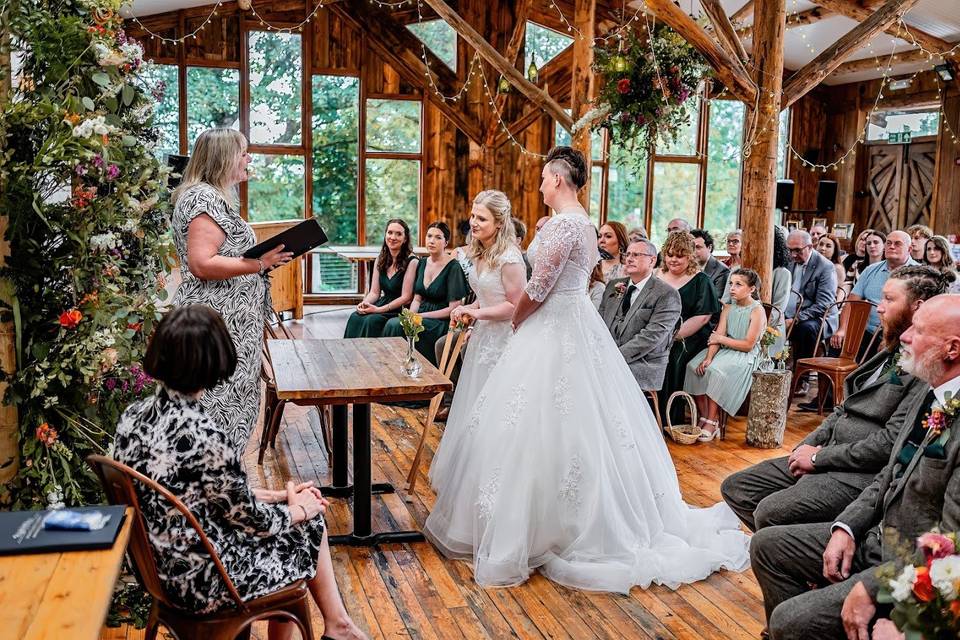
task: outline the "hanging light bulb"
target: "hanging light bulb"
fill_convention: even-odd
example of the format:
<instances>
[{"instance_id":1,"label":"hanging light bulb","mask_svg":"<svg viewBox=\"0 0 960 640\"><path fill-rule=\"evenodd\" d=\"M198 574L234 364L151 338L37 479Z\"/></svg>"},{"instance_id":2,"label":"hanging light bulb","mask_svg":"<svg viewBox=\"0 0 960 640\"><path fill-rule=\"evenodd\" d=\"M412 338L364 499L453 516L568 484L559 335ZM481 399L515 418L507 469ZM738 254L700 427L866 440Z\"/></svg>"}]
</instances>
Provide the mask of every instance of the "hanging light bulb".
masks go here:
<instances>
[{"instance_id":1,"label":"hanging light bulb","mask_svg":"<svg viewBox=\"0 0 960 640\"><path fill-rule=\"evenodd\" d=\"M505 76L501 75L499 79L498 86L498 91L503 94L510 93L512 88L509 82Z\"/></svg>"},{"instance_id":2,"label":"hanging light bulb","mask_svg":"<svg viewBox=\"0 0 960 640\"><path fill-rule=\"evenodd\" d=\"M538 69L535 62L535 56L532 55L530 64L527 70L527 77L530 82L535 83L537 82L539 75Z\"/></svg>"},{"instance_id":3,"label":"hanging light bulb","mask_svg":"<svg viewBox=\"0 0 960 640\"><path fill-rule=\"evenodd\" d=\"M629 61L622 54L618 53L610 59L610 67L612 71L620 73L627 71L629 67Z\"/></svg>"}]
</instances>

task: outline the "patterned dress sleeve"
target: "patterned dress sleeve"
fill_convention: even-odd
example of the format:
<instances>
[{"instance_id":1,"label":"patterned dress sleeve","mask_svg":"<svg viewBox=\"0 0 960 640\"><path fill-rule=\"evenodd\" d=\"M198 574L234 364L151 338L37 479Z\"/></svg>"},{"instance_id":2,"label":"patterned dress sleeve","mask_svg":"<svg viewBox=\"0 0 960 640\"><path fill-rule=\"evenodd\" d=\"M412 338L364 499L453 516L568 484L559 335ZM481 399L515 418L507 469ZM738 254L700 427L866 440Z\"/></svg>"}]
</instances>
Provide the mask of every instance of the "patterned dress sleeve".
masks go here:
<instances>
[{"instance_id":1,"label":"patterned dress sleeve","mask_svg":"<svg viewBox=\"0 0 960 640\"><path fill-rule=\"evenodd\" d=\"M225 432L215 426L207 417L198 421L197 432L206 434L203 454L204 460L197 461L206 468L205 473L212 476L211 470L215 470L216 477L205 483L206 497L212 510L219 511L224 519L234 523L246 534L266 538L271 537L291 528L293 523L288 509L285 505L261 503L256 500L250 488L238 454L229 444Z\"/></svg>"},{"instance_id":2,"label":"patterned dress sleeve","mask_svg":"<svg viewBox=\"0 0 960 640\"><path fill-rule=\"evenodd\" d=\"M228 235L233 231L236 222L229 213L227 204L222 195L212 186L201 183L191 188L181 196L181 201L177 203L176 209L179 213L178 218L178 226L185 237L190 223L199 215L206 214Z\"/></svg>"},{"instance_id":3,"label":"patterned dress sleeve","mask_svg":"<svg viewBox=\"0 0 960 640\"><path fill-rule=\"evenodd\" d=\"M562 216L553 218L540 230L543 237L537 249L535 266L529 282L525 290L528 296L536 302L543 302L561 274L572 251L582 241L583 235L582 230L576 219Z\"/></svg>"}]
</instances>

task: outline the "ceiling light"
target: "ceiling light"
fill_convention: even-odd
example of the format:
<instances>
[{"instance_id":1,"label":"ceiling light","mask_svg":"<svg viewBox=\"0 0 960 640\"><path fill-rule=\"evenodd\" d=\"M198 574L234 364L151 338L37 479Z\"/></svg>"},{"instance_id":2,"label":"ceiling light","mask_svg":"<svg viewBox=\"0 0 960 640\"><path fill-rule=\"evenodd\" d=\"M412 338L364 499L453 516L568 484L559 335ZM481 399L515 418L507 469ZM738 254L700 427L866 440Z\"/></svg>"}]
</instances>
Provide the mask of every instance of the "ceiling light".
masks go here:
<instances>
[{"instance_id":1,"label":"ceiling light","mask_svg":"<svg viewBox=\"0 0 960 640\"><path fill-rule=\"evenodd\" d=\"M903 90L911 87L912 83L912 78L908 77L907 78L893 79L889 80L888 86L890 90Z\"/></svg>"}]
</instances>

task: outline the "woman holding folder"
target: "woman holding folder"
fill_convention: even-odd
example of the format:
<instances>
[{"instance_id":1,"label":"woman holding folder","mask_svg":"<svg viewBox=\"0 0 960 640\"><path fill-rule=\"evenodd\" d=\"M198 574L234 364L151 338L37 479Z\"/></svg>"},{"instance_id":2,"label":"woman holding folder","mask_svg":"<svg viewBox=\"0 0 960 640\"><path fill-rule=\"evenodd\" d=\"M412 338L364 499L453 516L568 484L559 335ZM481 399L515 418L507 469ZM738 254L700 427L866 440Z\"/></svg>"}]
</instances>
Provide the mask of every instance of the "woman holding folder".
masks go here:
<instances>
[{"instance_id":1,"label":"woman holding folder","mask_svg":"<svg viewBox=\"0 0 960 640\"><path fill-rule=\"evenodd\" d=\"M235 187L248 178L247 167L251 159L244 136L234 129L216 128L203 132L195 142L193 154L184 172L181 184L173 193L174 212L172 217L173 237L180 264L182 280L173 301L173 305L205 304L217 311L226 323L237 353L237 368L232 376L204 394L201 401L205 410L227 433L233 446L240 452L244 451L259 412L260 384L259 376L264 324L271 306L268 271L291 260L292 256L281 244L259 258L249 259L241 257L245 251L256 244L254 230L239 214Z\"/></svg>"}]
</instances>

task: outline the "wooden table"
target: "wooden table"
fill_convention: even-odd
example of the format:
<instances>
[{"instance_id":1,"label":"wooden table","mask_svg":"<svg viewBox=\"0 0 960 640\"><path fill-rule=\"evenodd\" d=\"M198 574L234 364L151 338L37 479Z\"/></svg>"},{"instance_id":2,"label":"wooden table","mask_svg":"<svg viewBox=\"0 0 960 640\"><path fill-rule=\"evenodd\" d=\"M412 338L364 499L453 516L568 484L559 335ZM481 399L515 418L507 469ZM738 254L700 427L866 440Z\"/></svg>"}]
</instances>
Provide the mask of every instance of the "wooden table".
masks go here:
<instances>
[{"instance_id":1,"label":"wooden table","mask_svg":"<svg viewBox=\"0 0 960 640\"><path fill-rule=\"evenodd\" d=\"M128 541L133 511L129 507L113 547L105 550L40 553L4 556L0 558L0 640L19 640L64 639L78 640L99 638L110 604Z\"/></svg>"},{"instance_id":2,"label":"wooden table","mask_svg":"<svg viewBox=\"0 0 960 640\"><path fill-rule=\"evenodd\" d=\"M268 349L274 369L278 398L300 405L333 405L332 485L321 488L324 494L339 497L354 496L354 530L350 535L330 536L329 543L371 546L384 542L407 542L424 540L421 532L411 531L373 533L371 523L371 493L394 493L394 487L387 483L371 484L371 443L370 404L377 402L427 400L439 392L452 390L452 382L420 354L415 353L423 368L420 378L412 379L401 373L401 366L406 357L407 345L403 338L357 338L352 339L300 340L268 340ZM347 459L348 451L347 404L353 404L353 427L354 485L349 485Z\"/></svg>"}]
</instances>

